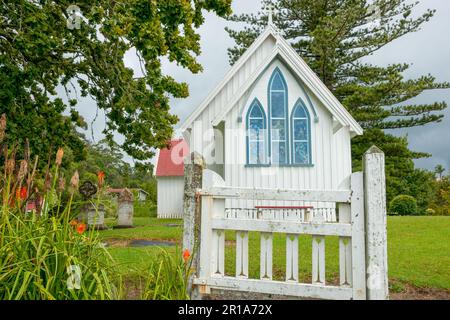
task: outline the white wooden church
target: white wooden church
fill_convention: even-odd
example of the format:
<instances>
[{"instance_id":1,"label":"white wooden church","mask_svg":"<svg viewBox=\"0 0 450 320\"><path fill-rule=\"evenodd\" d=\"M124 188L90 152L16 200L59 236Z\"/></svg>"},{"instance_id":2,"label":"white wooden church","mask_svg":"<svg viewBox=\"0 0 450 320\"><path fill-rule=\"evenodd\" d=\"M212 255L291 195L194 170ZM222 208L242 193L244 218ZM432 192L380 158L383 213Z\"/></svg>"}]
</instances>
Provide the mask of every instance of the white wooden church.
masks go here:
<instances>
[{"instance_id":1,"label":"white wooden church","mask_svg":"<svg viewBox=\"0 0 450 320\"><path fill-rule=\"evenodd\" d=\"M348 178L352 173L351 150L351 138L364 132L362 128L283 37L270 21L266 29L234 65L221 82L194 111L180 128L191 152L199 152L206 160L207 168L215 172L223 178L225 185L233 187L279 189L314 190L336 190L349 188ZM266 205L284 205L280 203L259 203L255 201L228 204L233 207L251 207ZM182 201L182 195L176 197L172 192L181 192L180 187L176 190L167 190L162 187L157 193L172 193L171 199ZM169 161L158 158L158 167L161 161ZM165 204L157 203L161 208ZM313 207L319 204L307 204ZM181 152L175 148L173 152ZM181 217L182 211L176 215Z\"/></svg>"}]
</instances>

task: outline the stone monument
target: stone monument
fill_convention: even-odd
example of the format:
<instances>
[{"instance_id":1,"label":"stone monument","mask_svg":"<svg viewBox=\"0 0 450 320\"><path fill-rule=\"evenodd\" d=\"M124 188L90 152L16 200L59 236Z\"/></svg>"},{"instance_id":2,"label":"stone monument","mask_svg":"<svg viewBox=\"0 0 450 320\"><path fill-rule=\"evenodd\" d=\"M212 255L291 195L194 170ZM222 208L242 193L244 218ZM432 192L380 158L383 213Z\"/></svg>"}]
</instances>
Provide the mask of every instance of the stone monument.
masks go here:
<instances>
[{"instance_id":1,"label":"stone monument","mask_svg":"<svg viewBox=\"0 0 450 320\"><path fill-rule=\"evenodd\" d=\"M134 198L132 193L129 189L125 189L119 194L118 203L118 223L117 228L133 228Z\"/></svg>"}]
</instances>

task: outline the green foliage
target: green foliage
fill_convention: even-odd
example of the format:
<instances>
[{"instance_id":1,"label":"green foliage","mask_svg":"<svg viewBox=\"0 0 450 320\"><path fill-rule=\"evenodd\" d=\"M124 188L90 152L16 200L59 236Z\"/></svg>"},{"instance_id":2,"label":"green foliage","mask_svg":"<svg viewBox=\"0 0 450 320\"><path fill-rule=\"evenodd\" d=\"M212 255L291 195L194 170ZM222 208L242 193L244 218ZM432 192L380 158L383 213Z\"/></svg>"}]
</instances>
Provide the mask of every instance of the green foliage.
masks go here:
<instances>
[{"instance_id":1,"label":"green foliage","mask_svg":"<svg viewBox=\"0 0 450 320\"><path fill-rule=\"evenodd\" d=\"M119 283L114 277L114 272L111 255L100 245L100 241L91 233L87 236L78 234L70 227L67 212L65 212L62 218L51 217L46 213L39 218L35 215L27 216L3 206L0 218L0 300L62 300L73 299L77 300L108 299L117 299L119 293L117 287ZM71 274L67 270L72 266L79 267L81 272L80 290L68 289L67 280Z\"/></svg>"},{"instance_id":2,"label":"green foliage","mask_svg":"<svg viewBox=\"0 0 450 320\"><path fill-rule=\"evenodd\" d=\"M85 161L72 163L70 170L78 170L79 172L81 181L88 180L93 181L97 181L97 173L101 171L105 172L105 185L114 188L122 188L127 185L126 181L130 175L132 170L130 164L124 161L122 152L120 150L118 145L114 143L108 145L104 139L96 144L91 144L86 141L87 149L87 155Z\"/></svg>"},{"instance_id":3,"label":"green foliage","mask_svg":"<svg viewBox=\"0 0 450 320\"><path fill-rule=\"evenodd\" d=\"M434 211L433 215L437 215L450 216L450 176L443 176L442 179L435 181L435 195L430 205L430 210Z\"/></svg>"},{"instance_id":4,"label":"green foliage","mask_svg":"<svg viewBox=\"0 0 450 320\"><path fill-rule=\"evenodd\" d=\"M6 163L0 163L4 170L0 176L0 300L91 300L96 299L107 300L123 298L123 278L119 271L120 267L105 247L98 232L93 228L86 232L86 225L73 219L80 213L76 209L76 205L81 206L87 202L73 202L79 183L78 174L73 175L68 189L69 197L67 203L63 204L62 194L65 187L57 183L62 176L61 165L63 154L62 149L58 150L58 155L52 166L44 175L53 178L38 188L34 180L36 172L25 159L16 162L15 154L2 145L5 151ZM181 254L174 258L162 254L159 261L154 261L144 276L146 287L142 294L145 298L163 299L186 299L187 278L191 268L181 261ZM94 201L90 202L98 208L105 205L105 201L101 198L103 187ZM36 207L30 213L26 208L30 199L34 200ZM0 145L4 137L4 123L0 123ZM165 223L159 221L154 224Z\"/></svg>"},{"instance_id":5,"label":"green foliage","mask_svg":"<svg viewBox=\"0 0 450 320\"><path fill-rule=\"evenodd\" d=\"M156 180L152 173L154 167L150 164L137 164L133 167L123 159L123 154L116 143L108 144L104 139L96 144L91 144L86 141L87 149L87 153L85 161L79 162L75 162L70 165L70 171L78 170L79 172L81 181L88 180L95 182L97 179L97 173L101 171L105 172L105 186L113 188L118 188L141 189L149 193L147 200L156 205Z\"/></svg>"},{"instance_id":6,"label":"green foliage","mask_svg":"<svg viewBox=\"0 0 450 320\"><path fill-rule=\"evenodd\" d=\"M443 175L445 172L445 168L441 165L440 164L436 166L434 171L437 176L441 181L443 176Z\"/></svg>"},{"instance_id":7,"label":"green foliage","mask_svg":"<svg viewBox=\"0 0 450 320\"><path fill-rule=\"evenodd\" d=\"M411 196L417 200L418 210L418 215L424 215L427 208L430 206L436 195L435 188L436 190L436 182L434 178L433 173L426 170L418 169L414 169L413 171L405 175L405 177L398 177L395 184L390 184L392 188L388 196L391 200L396 193L405 194ZM397 188L395 190L392 186L393 185Z\"/></svg>"},{"instance_id":8,"label":"green foliage","mask_svg":"<svg viewBox=\"0 0 450 320\"><path fill-rule=\"evenodd\" d=\"M416 199L410 196L406 195L399 195L394 198L391 202L389 208L389 213L395 215L417 215L418 210L417 203Z\"/></svg>"},{"instance_id":9,"label":"green foliage","mask_svg":"<svg viewBox=\"0 0 450 320\"><path fill-rule=\"evenodd\" d=\"M20 0L3 2L0 8L0 72L0 113L6 112L12 124L8 130L10 143L29 140L32 151L45 159L52 146L68 146L77 156L83 154L81 141L75 132L74 127L87 127L75 108L79 97L91 97L105 114L106 126L104 133L108 141L112 142L114 133L118 132L125 138L120 147L129 154L140 161L148 160L153 154L153 148L164 147L172 135L174 124L179 120L169 112L169 97L184 98L189 94L187 84L177 82L170 76L163 73L161 60L166 59L194 73L201 71L201 67L196 58L200 53L200 38L196 30L204 21L204 9L223 17L231 12L231 0L156 1L140 0L99 1L84 0L75 2L84 17L80 21L80 28L68 28L66 11L71 2L46 0L40 1ZM124 57L130 51L139 58L141 75L136 74L124 65ZM62 97L56 88L65 90L66 97Z\"/></svg>"},{"instance_id":10,"label":"green foliage","mask_svg":"<svg viewBox=\"0 0 450 320\"><path fill-rule=\"evenodd\" d=\"M136 217L156 217L156 206L154 202L152 201L139 201L135 200L134 203L134 211L133 215Z\"/></svg>"},{"instance_id":11,"label":"green foliage","mask_svg":"<svg viewBox=\"0 0 450 320\"><path fill-rule=\"evenodd\" d=\"M174 256L161 249L160 253L151 265L148 271L148 275L145 288L142 294L142 300L188 300L187 289L188 282L191 271L191 262L184 263L181 257L181 253L177 252Z\"/></svg>"},{"instance_id":12,"label":"green foliage","mask_svg":"<svg viewBox=\"0 0 450 320\"><path fill-rule=\"evenodd\" d=\"M422 196L426 194L426 188L420 184L427 179L423 173L415 171L413 159L430 156L428 154L413 152L408 149L407 139L386 133L385 129L413 127L441 121L443 115L439 112L448 107L444 101L422 105L407 103L413 98L428 90L450 87L450 83L437 83L432 75L422 76L416 79L405 79L404 74L411 65L402 63L381 67L366 62L366 58L393 41L412 32L416 31L434 16L434 10L427 10L421 14L412 16L418 3L404 0L342 0L321 1L311 0L286 1L282 0L262 0L263 7L273 3L278 12L274 17L274 23L297 52L307 63L365 130L364 135L353 139L352 144L353 170L361 170L361 159L364 152L373 145L378 145L386 154L386 164L387 190L389 200L402 193L410 194L420 199L419 207L424 211L427 207L426 200L422 200ZM229 20L246 23L244 29L239 31L226 29L237 44L229 50L230 62L234 64L267 25L267 13L262 11L256 14L233 15ZM380 9L379 24L371 24L370 4L376 4ZM420 176L419 182L413 179Z\"/></svg>"}]
</instances>

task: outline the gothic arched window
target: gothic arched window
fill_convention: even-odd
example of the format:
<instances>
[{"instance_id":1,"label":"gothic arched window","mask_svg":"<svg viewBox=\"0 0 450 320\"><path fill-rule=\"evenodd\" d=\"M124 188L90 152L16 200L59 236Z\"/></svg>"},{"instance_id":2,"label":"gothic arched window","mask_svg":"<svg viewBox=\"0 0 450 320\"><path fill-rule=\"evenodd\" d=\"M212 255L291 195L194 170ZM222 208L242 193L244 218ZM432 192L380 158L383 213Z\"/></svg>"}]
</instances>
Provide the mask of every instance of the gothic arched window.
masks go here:
<instances>
[{"instance_id":1,"label":"gothic arched window","mask_svg":"<svg viewBox=\"0 0 450 320\"><path fill-rule=\"evenodd\" d=\"M251 165L258 165L267 163L267 156L266 127L267 129L266 120L266 116L264 110L261 105L259 101L255 99L249 109L247 115L247 163Z\"/></svg>"},{"instance_id":2,"label":"gothic arched window","mask_svg":"<svg viewBox=\"0 0 450 320\"><path fill-rule=\"evenodd\" d=\"M298 165L307 165L311 164L311 139L310 116L308 110L305 106L301 99L299 99L294 108L292 112L291 120L292 136L292 163Z\"/></svg>"},{"instance_id":3,"label":"gothic arched window","mask_svg":"<svg viewBox=\"0 0 450 320\"><path fill-rule=\"evenodd\" d=\"M270 130L270 144L271 164L289 164L288 137L288 110L287 106L288 100L288 91L286 82L279 68L276 68L271 77L269 83L268 93L269 107L269 112L270 118L269 122Z\"/></svg>"}]
</instances>

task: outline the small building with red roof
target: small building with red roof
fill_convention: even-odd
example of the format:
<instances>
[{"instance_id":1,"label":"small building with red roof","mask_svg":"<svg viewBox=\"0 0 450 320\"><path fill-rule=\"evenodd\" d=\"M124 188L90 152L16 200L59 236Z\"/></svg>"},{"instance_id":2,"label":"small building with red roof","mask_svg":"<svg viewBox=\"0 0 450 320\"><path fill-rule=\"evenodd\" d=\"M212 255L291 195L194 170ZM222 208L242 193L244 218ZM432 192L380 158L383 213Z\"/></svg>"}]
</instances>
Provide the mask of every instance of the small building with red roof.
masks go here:
<instances>
[{"instance_id":1,"label":"small building with red roof","mask_svg":"<svg viewBox=\"0 0 450 320\"><path fill-rule=\"evenodd\" d=\"M157 180L157 212L158 218L182 218L183 212L184 180L184 162L185 156L189 154L189 145L182 139L174 139L169 142L167 148L160 149L157 154L154 174Z\"/></svg>"}]
</instances>

